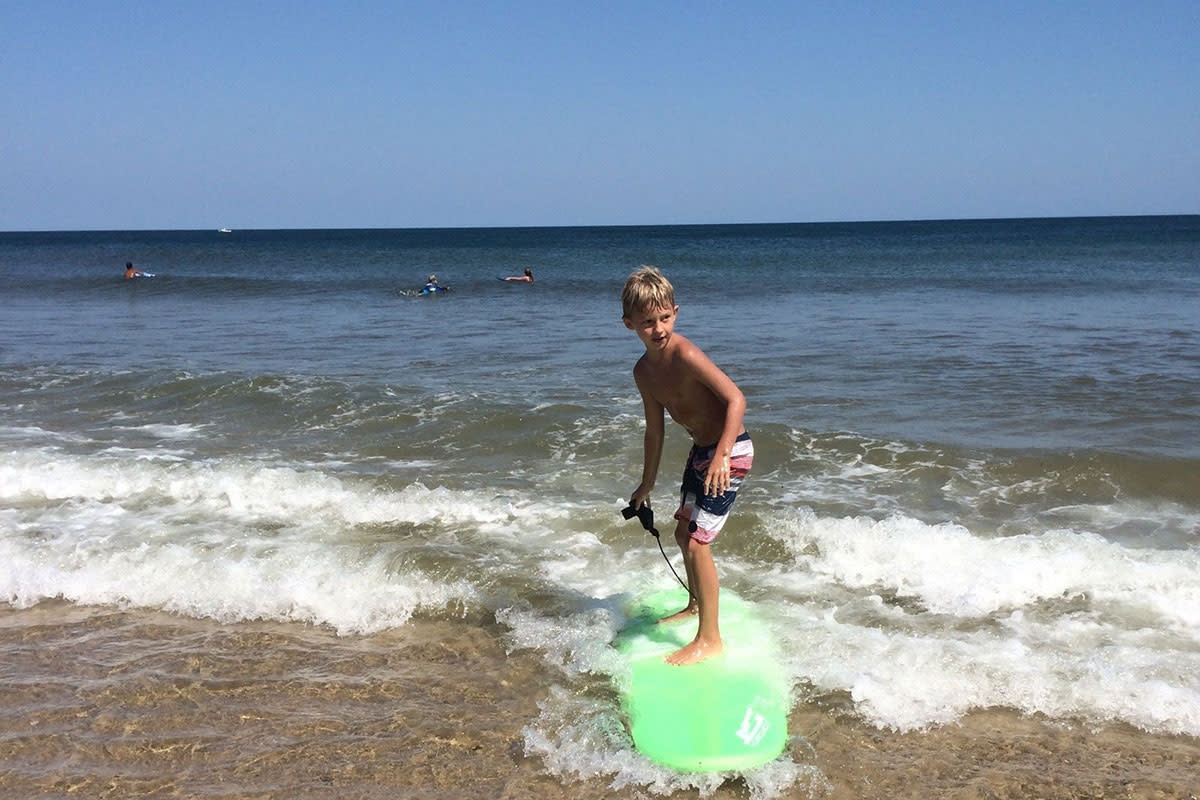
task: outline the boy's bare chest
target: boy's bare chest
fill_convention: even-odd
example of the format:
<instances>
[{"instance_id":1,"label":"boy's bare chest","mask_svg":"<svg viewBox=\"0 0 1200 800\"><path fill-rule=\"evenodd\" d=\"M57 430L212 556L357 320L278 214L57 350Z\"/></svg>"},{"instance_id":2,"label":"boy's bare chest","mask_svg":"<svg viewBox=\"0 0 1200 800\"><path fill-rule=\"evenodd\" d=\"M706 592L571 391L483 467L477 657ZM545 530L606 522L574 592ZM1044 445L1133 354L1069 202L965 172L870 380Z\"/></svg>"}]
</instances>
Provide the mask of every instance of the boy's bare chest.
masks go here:
<instances>
[{"instance_id":1,"label":"boy's bare chest","mask_svg":"<svg viewBox=\"0 0 1200 800\"><path fill-rule=\"evenodd\" d=\"M688 369L665 366L651 371L648 383L653 396L678 421L688 424L699 408L703 408L708 391Z\"/></svg>"}]
</instances>

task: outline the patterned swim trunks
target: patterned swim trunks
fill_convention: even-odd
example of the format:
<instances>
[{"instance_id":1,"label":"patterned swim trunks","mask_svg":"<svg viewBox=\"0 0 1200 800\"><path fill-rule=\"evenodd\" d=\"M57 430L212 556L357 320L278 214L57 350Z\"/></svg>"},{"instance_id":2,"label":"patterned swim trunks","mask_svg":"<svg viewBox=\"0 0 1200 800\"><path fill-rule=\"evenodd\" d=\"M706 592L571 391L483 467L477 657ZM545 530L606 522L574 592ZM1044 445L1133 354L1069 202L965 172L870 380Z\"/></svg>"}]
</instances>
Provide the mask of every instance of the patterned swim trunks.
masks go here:
<instances>
[{"instance_id":1,"label":"patterned swim trunks","mask_svg":"<svg viewBox=\"0 0 1200 800\"><path fill-rule=\"evenodd\" d=\"M715 445L706 447L692 446L684 472L681 488L681 505L674 515L675 519L688 522L691 538L702 544L711 543L721 531L736 498L737 492L753 463L754 448L748 433L742 433L735 442L730 456L730 488L719 496L709 496L704 494L704 479L715 452Z\"/></svg>"}]
</instances>

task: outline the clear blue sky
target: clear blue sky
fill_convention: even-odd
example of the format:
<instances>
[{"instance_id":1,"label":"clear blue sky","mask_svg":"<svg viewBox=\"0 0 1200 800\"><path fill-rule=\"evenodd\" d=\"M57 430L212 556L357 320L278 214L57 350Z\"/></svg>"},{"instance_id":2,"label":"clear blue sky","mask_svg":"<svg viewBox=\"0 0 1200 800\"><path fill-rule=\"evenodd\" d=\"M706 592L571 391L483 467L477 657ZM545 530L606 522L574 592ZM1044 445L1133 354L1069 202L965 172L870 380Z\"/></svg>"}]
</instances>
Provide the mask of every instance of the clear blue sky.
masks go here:
<instances>
[{"instance_id":1,"label":"clear blue sky","mask_svg":"<svg viewBox=\"0 0 1200 800\"><path fill-rule=\"evenodd\" d=\"M1200 213L1200 2L737 3L83 2L0 0L0 230L473 226L754 222L1181 213Z\"/></svg>"}]
</instances>

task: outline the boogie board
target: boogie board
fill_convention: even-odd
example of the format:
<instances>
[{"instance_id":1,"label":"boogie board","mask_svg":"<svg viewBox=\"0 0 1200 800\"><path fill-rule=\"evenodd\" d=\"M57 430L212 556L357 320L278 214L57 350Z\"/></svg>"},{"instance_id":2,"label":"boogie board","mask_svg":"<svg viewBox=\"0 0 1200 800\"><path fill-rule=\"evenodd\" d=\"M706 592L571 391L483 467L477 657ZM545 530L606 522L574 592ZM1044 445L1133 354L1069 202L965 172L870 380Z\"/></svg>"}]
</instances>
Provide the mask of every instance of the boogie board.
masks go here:
<instances>
[{"instance_id":1,"label":"boogie board","mask_svg":"<svg viewBox=\"0 0 1200 800\"><path fill-rule=\"evenodd\" d=\"M753 606L726 589L720 594L720 622L724 652L692 665L676 666L665 663L665 657L690 642L696 633L697 617L659 625L657 620L686 606L687 594L681 589L668 589L645 597L635 605L633 618L614 640L613 647L625 658L630 671L618 685L635 748L651 760L681 771L725 771L749 769L775 759L787 743L788 685L775 654L774 642L766 626L754 614Z\"/></svg>"},{"instance_id":2,"label":"boogie board","mask_svg":"<svg viewBox=\"0 0 1200 800\"><path fill-rule=\"evenodd\" d=\"M450 292L450 287L446 286L440 286L436 288L425 288L418 290L414 289L410 290L400 290L399 295L406 297L415 297L436 296Z\"/></svg>"}]
</instances>

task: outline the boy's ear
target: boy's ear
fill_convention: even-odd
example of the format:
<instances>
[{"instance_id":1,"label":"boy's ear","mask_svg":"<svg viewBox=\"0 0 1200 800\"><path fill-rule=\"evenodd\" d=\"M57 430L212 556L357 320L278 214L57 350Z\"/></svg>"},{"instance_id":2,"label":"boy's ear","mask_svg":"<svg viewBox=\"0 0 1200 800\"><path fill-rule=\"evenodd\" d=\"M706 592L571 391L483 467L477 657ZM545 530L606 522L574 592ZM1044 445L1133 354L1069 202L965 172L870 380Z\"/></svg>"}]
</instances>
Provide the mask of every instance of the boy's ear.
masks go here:
<instances>
[{"instance_id":1,"label":"boy's ear","mask_svg":"<svg viewBox=\"0 0 1200 800\"><path fill-rule=\"evenodd\" d=\"M622 316L622 320L624 324L627 329L634 330L634 325L630 319L626 316Z\"/></svg>"}]
</instances>

